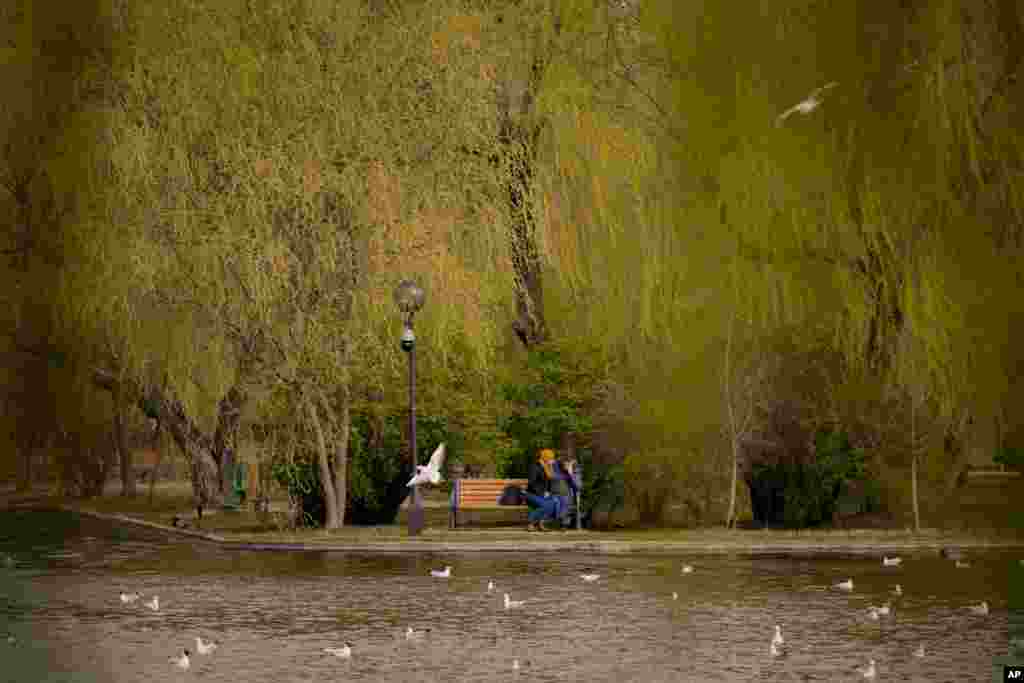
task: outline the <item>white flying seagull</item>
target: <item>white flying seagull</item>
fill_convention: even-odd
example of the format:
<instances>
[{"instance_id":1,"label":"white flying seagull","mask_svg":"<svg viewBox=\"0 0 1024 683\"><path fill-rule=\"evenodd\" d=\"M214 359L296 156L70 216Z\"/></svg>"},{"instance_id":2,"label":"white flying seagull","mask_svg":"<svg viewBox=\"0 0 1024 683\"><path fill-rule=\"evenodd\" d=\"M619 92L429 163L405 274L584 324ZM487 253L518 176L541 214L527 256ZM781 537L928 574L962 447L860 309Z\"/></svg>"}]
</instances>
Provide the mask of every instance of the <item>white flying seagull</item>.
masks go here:
<instances>
[{"instance_id":1,"label":"white flying seagull","mask_svg":"<svg viewBox=\"0 0 1024 683\"><path fill-rule=\"evenodd\" d=\"M815 90L805 99L788 109L777 117L776 124L780 126L789 116L795 113L809 114L821 104L823 95L829 90L837 86L838 82L831 82Z\"/></svg>"},{"instance_id":2,"label":"white flying seagull","mask_svg":"<svg viewBox=\"0 0 1024 683\"><path fill-rule=\"evenodd\" d=\"M445 455L445 444L441 443L434 452L426 466L416 465L417 472L408 483L408 487L424 484L438 484L441 480L441 476L440 469L443 463Z\"/></svg>"}]
</instances>

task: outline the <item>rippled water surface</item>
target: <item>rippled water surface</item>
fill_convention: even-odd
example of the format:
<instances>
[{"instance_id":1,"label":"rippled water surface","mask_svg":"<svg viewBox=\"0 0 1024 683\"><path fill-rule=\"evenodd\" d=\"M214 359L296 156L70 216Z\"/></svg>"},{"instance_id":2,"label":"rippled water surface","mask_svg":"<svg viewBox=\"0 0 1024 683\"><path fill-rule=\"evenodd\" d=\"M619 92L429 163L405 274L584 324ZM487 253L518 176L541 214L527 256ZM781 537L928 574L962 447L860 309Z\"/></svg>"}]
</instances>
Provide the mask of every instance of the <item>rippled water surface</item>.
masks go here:
<instances>
[{"instance_id":1,"label":"rippled water surface","mask_svg":"<svg viewBox=\"0 0 1024 683\"><path fill-rule=\"evenodd\" d=\"M801 559L717 557L623 557L502 554L369 555L230 551L62 513L0 512L0 553L11 559L0 564L0 680L21 681L275 681L363 680L368 681L828 681L863 680L857 670L874 657L880 681L991 681L994 660L1007 656L1010 583L1024 581L1023 553L974 553L970 568L960 569L934 556L905 556L902 568L883 568L879 559ZM160 596L160 612L119 603L121 591ZM781 623L789 655L775 660L768 653L774 624ZM193 651L191 670L179 671L167 660L186 646ZM352 660L340 660L321 651L348 641L353 644ZM865 609L889 601L894 616L871 622ZM210 657L194 654L196 635L221 644ZM988 616L974 616L964 607L986 600L992 609ZM527 601L523 609L503 609L502 593ZM856 589L848 594L827 587L850 576ZM451 579L430 578L428 570L452 565ZM406 627L431 630L418 640L405 639ZM584 584L579 573L600 573L600 581ZM927 656L915 659L911 652L923 642ZM903 585L903 597L890 594L896 582ZM683 563L694 565L693 573L681 574ZM489 578L498 586L492 594L485 589Z\"/></svg>"}]
</instances>

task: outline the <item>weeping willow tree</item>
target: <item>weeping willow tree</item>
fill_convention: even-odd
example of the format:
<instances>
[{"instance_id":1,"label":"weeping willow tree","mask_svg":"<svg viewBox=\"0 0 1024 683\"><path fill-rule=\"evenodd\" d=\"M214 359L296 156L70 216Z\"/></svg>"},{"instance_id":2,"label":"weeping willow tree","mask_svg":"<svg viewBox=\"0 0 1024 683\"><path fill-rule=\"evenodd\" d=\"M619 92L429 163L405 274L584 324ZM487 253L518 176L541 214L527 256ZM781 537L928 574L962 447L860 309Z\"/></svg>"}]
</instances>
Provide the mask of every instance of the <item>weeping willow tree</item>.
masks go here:
<instances>
[{"instance_id":1,"label":"weeping willow tree","mask_svg":"<svg viewBox=\"0 0 1024 683\"><path fill-rule=\"evenodd\" d=\"M1008 418L1021 280L1021 137L1013 121L1020 108L1021 16L1016 2L969 3L944 0L911 7L854 3L837 6L802 1L758 6L740 23L725 5L686 5L653 1L640 3L634 21L624 22L592 5L592 27L603 27L612 50L579 48L558 63L541 104L556 126L538 201L545 213L544 251L558 295L576 304L567 327L600 338L653 381L636 387L651 399L650 419L680 436L699 433L723 412L702 399L711 389L733 308L767 339L779 329L796 325L821 331L840 355L849 377L860 376L880 394L909 352L937 403L949 438L937 464L953 478L968 454L962 443L970 423ZM922 342L901 347L897 342L907 330ZM606 82L595 79L593 65L605 65Z\"/></svg>"}]
</instances>

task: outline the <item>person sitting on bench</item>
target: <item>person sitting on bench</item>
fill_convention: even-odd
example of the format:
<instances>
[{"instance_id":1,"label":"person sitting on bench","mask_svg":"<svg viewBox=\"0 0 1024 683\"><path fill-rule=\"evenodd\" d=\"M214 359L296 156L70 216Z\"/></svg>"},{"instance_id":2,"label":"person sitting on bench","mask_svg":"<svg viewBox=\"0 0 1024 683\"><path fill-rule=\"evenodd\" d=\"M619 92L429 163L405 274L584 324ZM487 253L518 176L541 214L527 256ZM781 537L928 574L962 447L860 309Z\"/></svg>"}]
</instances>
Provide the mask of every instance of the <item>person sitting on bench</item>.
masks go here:
<instances>
[{"instance_id":1,"label":"person sitting on bench","mask_svg":"<svg viewBox=\"0 0 1024 683\"><path fill-rule=\"evenodd\" d=\"M558 512L558 499L552 496L551 485L555 475L553 464L555 460L555 453L550 449L542 449L537 460L531 463L528 473L528 483L527 490L523 494L530 509L528 515L529 524L527 530L546 530L545 522L556 519Z\"/></svg>"}]
</instances>

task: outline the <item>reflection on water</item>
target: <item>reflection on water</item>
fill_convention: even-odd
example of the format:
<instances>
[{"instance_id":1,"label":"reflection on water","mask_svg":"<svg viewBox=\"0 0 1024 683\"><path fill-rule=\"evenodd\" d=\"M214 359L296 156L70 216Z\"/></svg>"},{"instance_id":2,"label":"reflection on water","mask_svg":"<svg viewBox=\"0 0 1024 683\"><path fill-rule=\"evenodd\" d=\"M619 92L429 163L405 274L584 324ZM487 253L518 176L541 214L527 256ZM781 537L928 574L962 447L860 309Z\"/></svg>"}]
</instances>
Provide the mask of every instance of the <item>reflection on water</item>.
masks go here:
<instances>
[{"instance_id":1,"label":"reflection on water","mask_svg":"<svg viewBox=\"0 0 1024 683\"><path fill-rule=\"evenodd\" d=\"M0 636L13 635L15 643L0 639L0 681L176 681L195 675L209 681L317 681L321 680L424 681L795 681L860 680L857 668L876 658L881 681L982 680L991 675L994 658L1007 655L1009 582L1024 579L1019 553L976 554L967 570L933 556L906 556L902 568L883 568L879 559L686 558L696 571L681 575L682 558L498 555L358 555L322 552L292 553L230 551L68 514L0 511L0 552L14 559L0 565ZM160 612L119 602L121 591L160 596ZM775 623L782 624L789 656L775 660L767 654ZM185 646L193 651L191 671L182 672L167 661ZM874 622L867 617L867 606L891 602L894 614ZM194 654L196 635L221 644L210 657ZM352 641L352 660L340 660L321 651ZM986 599L993 610L988 617L973 616L964 607ZM452 579L433 579L427 573L448 563L454 567ZM826 587L851 576L857 589L846 594ZM502 593L528 601L522 609L504 610ZM406 640L406 627L431 630L420 640ZM589 570L602 575L596 583L583 583L578 575ZM923 642L927 655L921 660L911 654ZM895 582L903 585L903 596L892 595ZM486 592L487 579L495 580L496 591Z\"/></svg>"}]
</instances>

